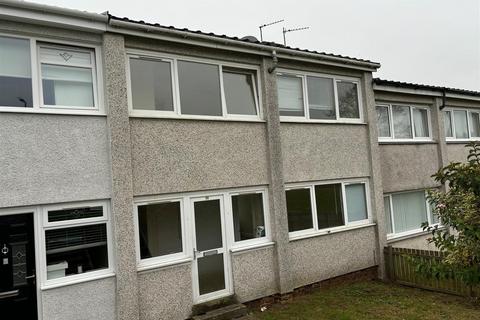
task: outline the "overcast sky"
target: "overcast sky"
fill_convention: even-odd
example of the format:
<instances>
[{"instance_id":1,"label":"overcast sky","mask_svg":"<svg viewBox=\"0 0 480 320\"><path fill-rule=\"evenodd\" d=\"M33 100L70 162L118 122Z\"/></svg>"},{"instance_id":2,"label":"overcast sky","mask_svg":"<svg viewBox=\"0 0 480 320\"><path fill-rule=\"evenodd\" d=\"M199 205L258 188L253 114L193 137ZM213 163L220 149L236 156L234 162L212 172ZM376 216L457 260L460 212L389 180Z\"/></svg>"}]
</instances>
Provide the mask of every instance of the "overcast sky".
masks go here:
<instances>
[{"instance_id":1,"label":"overcast sky","mask_svg":"<svg viewBox=\"0 0 480 320\"><path fill-rule=\"evenodd\" d=\"M286 19L283 23L264 29L264 40L282 42L282 27L291 28L309 26L308 30L287 34L287 44L291 46L362 58L379 62L383 65L374 76L387 79L454 87L480 91L480 0L289 0L243 0L239 1L227 0L156 0L115 1L111 0L33 0L35 2L99 13L108 10L111 14L154 23L235 36L253 35L259 38L259 25L280 19Z\"/></svg>"}]
</instances>

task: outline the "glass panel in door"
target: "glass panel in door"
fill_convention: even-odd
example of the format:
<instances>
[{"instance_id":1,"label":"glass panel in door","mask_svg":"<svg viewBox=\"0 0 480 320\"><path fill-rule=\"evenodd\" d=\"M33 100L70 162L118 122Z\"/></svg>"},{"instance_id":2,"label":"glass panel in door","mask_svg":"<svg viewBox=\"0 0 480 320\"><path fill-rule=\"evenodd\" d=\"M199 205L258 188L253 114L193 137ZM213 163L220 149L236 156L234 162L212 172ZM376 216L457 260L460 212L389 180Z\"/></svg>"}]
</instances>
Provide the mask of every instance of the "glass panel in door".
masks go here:
<instances>
[{"instance_id":1,"label":"glass panel in door","mask_svg":"<svg viewBox=\"0 0 480 320\"><path fill-rule=\"evenodd\" d=\"M195 254L198 284L198 292L199 296L220 294L227 289L225 266L225 246L223 234L222 202L220 198L208 200L194 201L195 240Z\"/></svg>"}]
</instances>

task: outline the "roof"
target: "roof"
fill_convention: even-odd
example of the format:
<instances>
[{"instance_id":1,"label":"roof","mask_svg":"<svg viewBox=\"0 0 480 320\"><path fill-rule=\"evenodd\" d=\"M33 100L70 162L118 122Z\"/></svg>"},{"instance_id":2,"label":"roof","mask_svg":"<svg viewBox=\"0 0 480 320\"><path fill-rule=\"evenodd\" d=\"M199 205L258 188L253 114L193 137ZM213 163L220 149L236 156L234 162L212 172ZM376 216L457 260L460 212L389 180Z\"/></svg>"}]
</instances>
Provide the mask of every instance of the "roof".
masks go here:
<instances>
[{"instance_id":1,"label":"roof","mask_svg":"<svg viewBox=\"0 0 480 320\"><path fill-rule=\"evenodd\" d=\"M109 14L108 13L109 20L121 21L141 25L148 26L165 30L170 30L189 33L193 35L201 35L211 37L217 39L226 39L234 41L240 44L245 43L255 44L270 47L274 49L277 48L290 50L298 52L313 54L321 56L344 59L354 62L358 62L372 65L372 67L376 68L380 67L380 63L364 59L357 58L341 55L299 48L290 47L285 45L273 42L254 40L253 37L245 37L241 38L234 36L221 35L209 32L205 32L198 30L192 30L185 28L179 28L172 26L166 26L155 23L149 23L142 20L133 20L126 17L119 17Z\"/></svg>"},{"instance_id":2,"label":"roof","mask_svg":"<svg viewBox=\"0 0 480 320\"><path fill-rule=\"evenodd\" d=\"M401 88L420 90L424 90L440 92L444 92L448 93L465 95L474 96L480 97L480 92L471 90L455 88L446 87L414 83L388 80L377 78L373 78L373 84L381 86L387 86Z\"/></svg>"}]
</instances>

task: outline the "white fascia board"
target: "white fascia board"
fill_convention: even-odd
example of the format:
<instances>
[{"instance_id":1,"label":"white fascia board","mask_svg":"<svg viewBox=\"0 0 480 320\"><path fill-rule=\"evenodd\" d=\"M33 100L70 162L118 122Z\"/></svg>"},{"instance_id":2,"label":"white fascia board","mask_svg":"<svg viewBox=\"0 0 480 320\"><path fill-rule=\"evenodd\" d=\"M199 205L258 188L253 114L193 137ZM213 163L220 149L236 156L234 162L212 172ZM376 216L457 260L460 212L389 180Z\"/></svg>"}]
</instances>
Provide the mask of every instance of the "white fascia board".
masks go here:
<instances>
[{"instance_id":1,"label":"white fascia board","mask_svg":"<svg viewBox=\"0 0 480 320\"><path fill-rule=\"evenodd\" d=\"M374 91L390 92L395 93L400 93L425 96L442 97L443 93L440 90L442 89L435 90L417 89L407 88L392 86L380 85L374 84L373 87ZM466 94L454 93L448 92L448 88L445 97L452 99L460 99L476 101L480 101L480 97L470 95Z\"/></svg>"},{"instance_id":2,"label":"white fascia board","mask_svg":"<svg viewBox=\"0 0 480 320\"><path fill-rule=\"evenodd\" d=\"M64 28L98 33L102 33L106 31L106 25L109 18L105 15L55 7L20 1L0 1L0 19L21 22L52 26Z\"/></svg>"}]
</instances>

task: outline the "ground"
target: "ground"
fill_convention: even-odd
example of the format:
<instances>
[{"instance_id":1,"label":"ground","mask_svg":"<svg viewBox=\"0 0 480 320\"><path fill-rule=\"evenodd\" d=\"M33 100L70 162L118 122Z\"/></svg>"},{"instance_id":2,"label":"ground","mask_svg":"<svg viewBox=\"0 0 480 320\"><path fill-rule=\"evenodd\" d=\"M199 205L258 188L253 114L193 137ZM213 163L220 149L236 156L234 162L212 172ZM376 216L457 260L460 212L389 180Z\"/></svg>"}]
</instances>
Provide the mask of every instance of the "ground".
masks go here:
<instances>
[{"instance_id":1,"label":"ground","mask_svg":"<svg viewBox=\"0 0 480 320\"><path fill-rule=\"evenodd\" d=\"M332 320L350 320L357 319L366 320L371 319L408 320L469 319L480 319L480 303L461 297L422 290L397 285L387 284L377 281L366 281L350 284L345 284L330 288L317 289L312 293L295 297L288 304L271 306L264 312L256 310L245 319L252 320L306 320L310 319L321 320L325 319Z\"/></svg>"}]
</instances>

